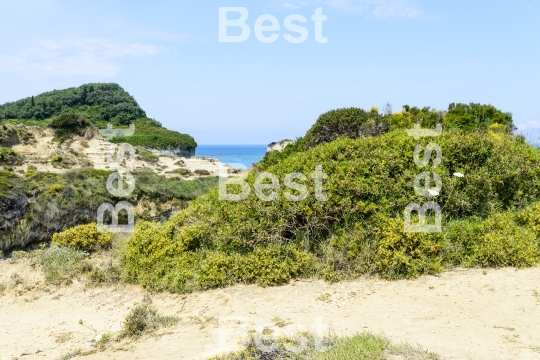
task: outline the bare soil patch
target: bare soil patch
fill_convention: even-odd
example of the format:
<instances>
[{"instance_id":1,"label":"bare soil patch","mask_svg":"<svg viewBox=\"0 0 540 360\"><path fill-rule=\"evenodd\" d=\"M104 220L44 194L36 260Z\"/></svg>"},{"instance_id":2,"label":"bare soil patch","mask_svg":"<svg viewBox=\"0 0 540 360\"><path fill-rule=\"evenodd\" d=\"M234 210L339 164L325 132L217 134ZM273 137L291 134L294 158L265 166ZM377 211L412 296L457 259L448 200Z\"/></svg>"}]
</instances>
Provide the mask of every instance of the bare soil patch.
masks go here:
<instances>
[{"instance_id":1,"label":"bare soil patch","mask_svg":"<svg viewBox=\"0 0 540 360\"><path fill-rule=\"evenodd\" d=\"M180 317L179 325L161 329L136 341L111 342L106 349L84 357L88 359L186 359L201 358L234 348L242 330L260 330L263 325L272 325L278 329L294 324L312 331L315 324L332 329L336 335L350 335L364 331L386 335L396 344L406 342L440 354L447 359L540 359L540 268L487 270L475 269L450 271L437 276L428 276L412 281L407 280L391 282L369 279L333 284L317 281L296 281L282 287L262 288L254 285L233 287L186 295L162 293L150 294L136 286L122 285L103 287L90 287L76 280L69 286L56 287L45 284L40 269L31 267L26 260L0 262L0 283L4 289L0 296L0 346L3 359L58 359L76 349L87 351L96 349L96 336L121 331L122 322L133 306L149 295L161 315ZM227 326L228 336L220 349L219 320ZM86 326L79 325L79 320L83 320Z\"/></svg>"}]
</instances>

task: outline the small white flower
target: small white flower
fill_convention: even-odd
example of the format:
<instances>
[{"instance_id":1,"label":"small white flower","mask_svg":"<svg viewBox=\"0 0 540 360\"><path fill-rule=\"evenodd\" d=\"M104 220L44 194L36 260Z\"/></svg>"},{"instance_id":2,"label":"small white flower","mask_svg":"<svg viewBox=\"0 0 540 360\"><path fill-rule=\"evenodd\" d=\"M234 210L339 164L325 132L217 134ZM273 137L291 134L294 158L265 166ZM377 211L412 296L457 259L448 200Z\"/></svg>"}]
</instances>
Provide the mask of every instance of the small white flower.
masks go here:
<instances>
[{"instance_id":1,"label":"small white flower","mask_svg":"<svg viewBox=\"0 0 540 360\"><path fill-rule=\"evenodd\" d=\"M461 178L464 177L464 174L463 174L459 172L455 172L454 174L453 172L453 176Z\"/></svg>"},{"instance_id":2,"label":"small white flower","mask_svg":"<svg viewBox=\"0 0 540 360\"><path fill-rule=\"evenodd\" d=\"M429 189L428 192L431 196L438 196L439 194L439 192L435 190L431 189Z\"/></svg>"},{"instance_id":3,"label":"small white flower","mask_svg":"<svg viewBox=\"0 0 540 360\"><path fill-rule=\"evenodd\" d=\"M99 333L97 336L96 334L95 340L94 338L95 342L97 342L101 341L102 337L101 333L100 335Z\"/></svg>"}]
</instances>

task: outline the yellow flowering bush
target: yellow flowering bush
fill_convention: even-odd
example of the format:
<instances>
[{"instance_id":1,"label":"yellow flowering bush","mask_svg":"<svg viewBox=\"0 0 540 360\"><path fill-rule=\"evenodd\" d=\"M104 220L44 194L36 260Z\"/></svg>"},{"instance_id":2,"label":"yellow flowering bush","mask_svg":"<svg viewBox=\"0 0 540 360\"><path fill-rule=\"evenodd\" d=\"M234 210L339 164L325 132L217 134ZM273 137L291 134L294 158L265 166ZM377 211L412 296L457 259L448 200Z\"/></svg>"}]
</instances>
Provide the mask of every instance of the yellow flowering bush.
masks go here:
<instances>
[{"instance_id":1,"label":"yellow flowering bush","mask_svg":"<svg viewBox=\"0 0 540 360\"><path fill-rule=\"evenodd\" d=\"M52 241L53 246L74 248L86 251L90 251L102 248L110 247L112 242L112 237L110 233L97 233L97 224L88 224L86 225L81 225L62 231L63 232L53 234Z\"/></svg>"},{"instance_id":2,"label":"yellow flowering bush","mask_svg":"<svg viewBox=\"0 0 540 360\"><path fill-rule=\"evenodd\" d=\"M534 233L537 238L540 238L540 202L536 202L523 209L517 216L517 222L525 226Z\"/></svg>"},{"instance_id":3,"label":"yellow flowering bush","mask_svg":"<svg viewBox=\"0 0 540 360\"><path fill-rule=\"evenodd\" d=\"M505 134L507 131L507 127L504 125L496 123L494 123L488 127L488 132L492 134Z\"/></svg>"},{"instance_id":4,"label":"yellow flowering bush","mask_svg":"<svg viewBox=\"0 0 540 360\"><path fill-rule=\"evenodd\" d=\"M44 194L46 196L53 196L60 193L64 191L65 187L65 185L63 184L55 183L48 187Z\"/></svg>"},{"instance_id":5,"label":"yellow flowering bush","mask_svg":"<svg viewBox=\"0 0 540 360\"><path fill-rule=\"evenodd\" d=\"M538 241L534 232L529 228L519 226L514 220L514 214L510 212L495 214L486 219L484 225L486 229L486 233L478 239L476 258L482 266L499 267L511 266L520 267L532 266L538 263L540 254L539 251Z\"/></svg>"},{"instance_id":6,"label":"yellow flowering bush","mask_svg":"<svg viewBox=\"0 0 540 360\"><path fill-rule=\"evenodd\" d=\"M441 243L441 235L437 233L408 233L404 232L404 223L402 219L395 218L382 221L381 226L381 237L379 241L376 262L378 270L381 276L389 279L408 278L414 278L424 274L432 274L442 271L439 255L442 249Z\"/></svg>"}]
</instances>

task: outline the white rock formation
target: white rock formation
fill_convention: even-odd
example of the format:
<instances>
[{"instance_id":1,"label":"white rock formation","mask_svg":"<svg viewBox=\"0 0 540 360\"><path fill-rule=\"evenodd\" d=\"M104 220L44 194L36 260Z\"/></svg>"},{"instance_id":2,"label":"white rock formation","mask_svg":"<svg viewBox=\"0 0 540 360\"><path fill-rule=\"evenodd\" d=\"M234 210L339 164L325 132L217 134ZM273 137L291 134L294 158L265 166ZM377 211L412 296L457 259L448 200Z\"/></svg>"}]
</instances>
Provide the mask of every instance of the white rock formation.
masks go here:
<instances>
[{"instance_id":1,"label":"white rock formation","mask_svg":"<svg viewBox=\"0 0 540 360\"><path fill-rule=\"evenodd\" d=\"M292 143L294 141L287 139L284 140L276 142L273 142L267 146L267 152L274 151L283 151L284 148L288 145Z\"/></svg>"}]
</instances>

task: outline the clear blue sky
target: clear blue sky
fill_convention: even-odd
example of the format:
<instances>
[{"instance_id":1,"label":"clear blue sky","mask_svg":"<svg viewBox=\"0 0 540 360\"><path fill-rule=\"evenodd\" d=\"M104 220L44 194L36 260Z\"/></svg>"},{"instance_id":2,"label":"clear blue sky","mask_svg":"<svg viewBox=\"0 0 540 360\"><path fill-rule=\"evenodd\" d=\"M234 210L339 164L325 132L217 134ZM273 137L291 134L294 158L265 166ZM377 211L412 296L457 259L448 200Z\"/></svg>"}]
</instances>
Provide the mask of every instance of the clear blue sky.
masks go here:
<instances>
[{"instance_id":1,"label":"clear blue sky","mask_svg":"<svg viewBox=\"0 0 540 360\"><path fill-rule=\"evenodd\" d=\"M540 94L540 1L454 0L285 0L251 1L246 0L148 1L108 0L70 1L48 0L1 0L0 7L0 104L50 90L76 86L90 82L117 82L133 95L150 117L157 119L170 128L193 135L199 144L262 144L303 135L321 113L334 108L354 106L369 108L373 105L381 107L389 101L397 111L405 104L446 109L450 102L473 102L490 103L503 110L512 112L520 131L530 134L537 133L540 126L539 106ZM249 40L242 43L219 43L218 38L218 11L220 7L246 7L250 13L247 23L253 31ZM282 29L280 38L270 45L259 42L253 33L254 21L262 14L271 14L279 19ZM307 18L308 40L300 44L290 44L284 38L283 20L290 14L301 14ZM329 18L323 25L323 34L329 41L325 44L316 43L311 16L319 6Z\"/></svg>"}]
</instances>

